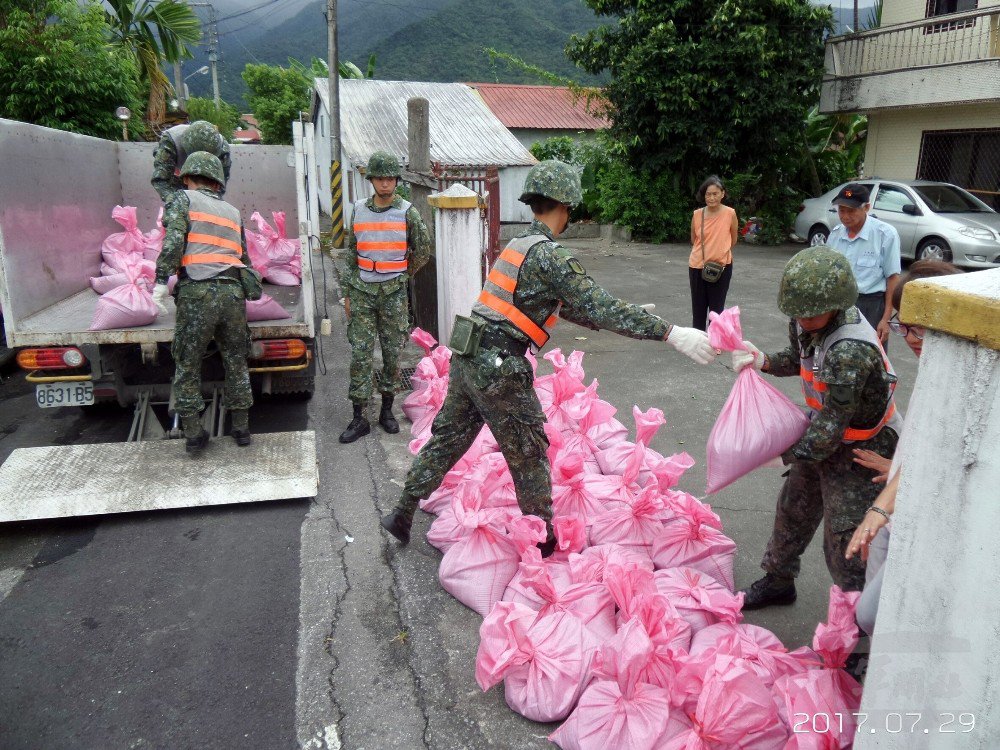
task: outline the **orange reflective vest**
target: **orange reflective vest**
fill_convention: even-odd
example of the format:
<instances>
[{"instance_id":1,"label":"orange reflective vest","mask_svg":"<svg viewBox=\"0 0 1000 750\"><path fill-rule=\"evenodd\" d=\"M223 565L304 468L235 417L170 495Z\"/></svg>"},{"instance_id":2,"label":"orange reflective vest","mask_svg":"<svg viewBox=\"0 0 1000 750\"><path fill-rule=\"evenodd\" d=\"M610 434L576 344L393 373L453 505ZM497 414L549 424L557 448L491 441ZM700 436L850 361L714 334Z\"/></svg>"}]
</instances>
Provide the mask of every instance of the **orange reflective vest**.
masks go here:
<instances>
[{"instance_id":1,"label":"orange reflective vest","mask_svg":"<svg viewBox=\"0 0 1000 750\"><path fill-rule=\"evenodd\" d=\"M862 316L858 323L847 323L829 334L821 344L815 348L812 356L800 356L800 375L806 404L816 413L823 411L828 385L819 379L819 373L829 350L838 342L846 340L858 340L875 345L880 353L886 373L892 377L885 411L878 424L871 428L846 428L843 437L843 442L856 442L870 439L879 433L887 424L899 434L902 428L902 419L895 406L893 394L896 386L894 370L883 348L876 332Z\"/></svg>"},{"instance_id":2,"label":"orange reflective vest","mask_svg":"<svg viewBox=\"0 0 1000 750\"><path fill-rule=\"evenodd\" d=\"M515 294L522 263L531 247L548 239L545 235L537 234L513 239L501 253L487 277L483 289L472 311L485 318L496 322L507 321L527 337L537 349L541 349L549 339L550 332L558 320L559 304L554 305L543 320L537 322L515 306Z\"/></svg>"},{"instance_id":3,"label":"orange reflective vest","mask_svg":"<svg viewBox=\"0 0 1000 750\"><path fill-rule=\"evenodd\" d=\"M407 254L407 236L406 213L411 204L403 200L401 207L391 207L384 211L378 212L371 210L364 201L360 201L354 206L353 229L357 243L357 261L360 279L372 283L384 282L395 278L408 269Z\"/></svg>"},{"instance_id":4,"label":"orange reflective vest","mask_svg":"<svg viewBox=\"0 0 1000 750\"><path fill-rule=\"evenodd\" d=\"M232 266L243 266L242 255L242 221L238 209L222 200L197 191L184 190L190 201L188 216L189 226L185 251L180 262L189 277L196 280L210 279Z\"/></svg>"}]
</instances>

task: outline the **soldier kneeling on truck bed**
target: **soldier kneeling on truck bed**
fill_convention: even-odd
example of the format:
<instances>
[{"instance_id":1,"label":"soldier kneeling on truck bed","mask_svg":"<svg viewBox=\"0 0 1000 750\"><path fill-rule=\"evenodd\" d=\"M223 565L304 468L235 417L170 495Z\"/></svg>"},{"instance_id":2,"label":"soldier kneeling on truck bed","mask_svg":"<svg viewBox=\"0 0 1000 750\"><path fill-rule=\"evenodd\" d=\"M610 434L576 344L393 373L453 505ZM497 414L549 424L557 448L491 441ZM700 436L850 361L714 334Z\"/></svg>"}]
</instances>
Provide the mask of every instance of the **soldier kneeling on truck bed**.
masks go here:
<instances>
[{"instance_id":1,"label":"soldier kneeling on truck bed","mask_svg":"<svg viewBox=\"0 0 1000 750\"><path fill-rule=\"evenodd\" d=\"M162 314L167 314L168 278L177 272L178 279L175 291L177 313L172 352L176 367L173 382L175 408L181 420L188 453L197 453L207 445L209 438L199 416L205 405L201 390L202 361L210 341L214 338L220 350L225 373L223 404L231 412L233 438L239 446L251 444L247 413L253 402L247 362L250 340L245 303L247 299L259 299L262 291L260 275L251 268L240 211L220 198L226 180L221 162L215 155L198 151L188 157L179 175L187 188L173 195L167 206L164 219L166 230L162 251L157 262L153 299Z\"/></svg>"},{"instance_id":2,"label":"soldier kneeling on truck bed","mask_svg":"<svg viewBox=\"0 0 1000 750\"><path fill-rule=\"evenodd\" d=\"M197 152L207 152L219 157L225 181L228 182L231 165L229 146L219 132L217 126L204 120L199 120L192 123L176 125L164 131L155 151L151 184L166 205L174 194L183 190L184 186L181 176L181 170L190 155ZM225 194L225 183L219 193Z\"/></svg>"}]
</instances>

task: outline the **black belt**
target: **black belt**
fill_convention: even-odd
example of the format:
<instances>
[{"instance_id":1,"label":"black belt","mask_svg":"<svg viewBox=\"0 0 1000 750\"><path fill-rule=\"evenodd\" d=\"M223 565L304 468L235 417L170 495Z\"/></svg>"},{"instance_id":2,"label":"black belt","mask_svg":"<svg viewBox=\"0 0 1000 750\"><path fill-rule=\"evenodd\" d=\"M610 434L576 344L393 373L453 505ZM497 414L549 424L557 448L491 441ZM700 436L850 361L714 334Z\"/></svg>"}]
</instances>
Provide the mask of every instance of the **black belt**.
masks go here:
<instances>
[{"instance_id":1,"label":"black belt","mask_svg":"<svg viewBox=\"0 0 1000 750\"><path fill-rule=\"evenodd\" d=\"M885 298L885 291L878 291L880 292L866 293L859 293L859 298L874 298L872 297Z\"/></svg>"},{"instance_id":2,"label":"black belt","mask_svg":"<svg viewBox=\"0 0 1000 750\"><path fill-rule=\"evenodd\" d=\"M527 342L520 341L510 336L494 325L487 324L480 341L480 349L487 348L497 349L502 353L507 355L522 356L526 353L528 346Z\"/></svg>"}]
</instances>

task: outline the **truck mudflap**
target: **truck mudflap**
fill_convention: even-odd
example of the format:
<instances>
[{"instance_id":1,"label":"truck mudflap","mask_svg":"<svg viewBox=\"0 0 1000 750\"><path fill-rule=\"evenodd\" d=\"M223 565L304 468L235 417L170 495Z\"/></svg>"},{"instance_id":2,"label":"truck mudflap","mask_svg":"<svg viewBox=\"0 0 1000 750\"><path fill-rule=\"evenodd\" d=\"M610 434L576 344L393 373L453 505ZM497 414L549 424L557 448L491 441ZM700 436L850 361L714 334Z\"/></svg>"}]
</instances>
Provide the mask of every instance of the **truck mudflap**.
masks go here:
<instances>
[{"instance_id":1,"label":"truck mudflap","mask_svg":"<svg viewBox=\"0 0 1000 750\"><path fill-rule=\"evenodd\" d=\"M0 469L0 522L5 522L218 505L313 497L319 492L315 431L254 434L252 445L239 448L231 437L214 438L196 458L186 454L183 440L166 440L15 449Z\"/></svg>"}]
</instances>

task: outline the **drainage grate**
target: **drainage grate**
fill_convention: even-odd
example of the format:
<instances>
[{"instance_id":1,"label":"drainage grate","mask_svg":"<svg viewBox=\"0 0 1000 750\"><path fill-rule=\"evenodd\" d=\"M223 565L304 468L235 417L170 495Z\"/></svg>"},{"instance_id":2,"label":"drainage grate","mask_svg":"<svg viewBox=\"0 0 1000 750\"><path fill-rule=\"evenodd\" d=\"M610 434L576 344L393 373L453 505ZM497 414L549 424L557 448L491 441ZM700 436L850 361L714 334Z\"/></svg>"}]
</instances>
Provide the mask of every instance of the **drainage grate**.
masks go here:
<instances>
[{"instance_id":1,"label":"drainage grate","mask_svg":"<svg viewBox=\"0 0 1000 750\"><path fill-rule=\"evenodd\" d=\"M400 370L403 391L404 390L412 390L411 378L415 371L415 368L411 367L405 367ZM381 386L381 371L377 369L374 373L374 379L375 391L379 390Z\"/></svg>"}]
</instances>

